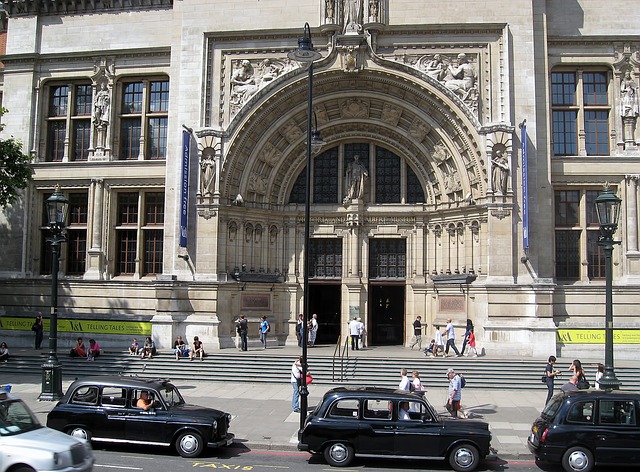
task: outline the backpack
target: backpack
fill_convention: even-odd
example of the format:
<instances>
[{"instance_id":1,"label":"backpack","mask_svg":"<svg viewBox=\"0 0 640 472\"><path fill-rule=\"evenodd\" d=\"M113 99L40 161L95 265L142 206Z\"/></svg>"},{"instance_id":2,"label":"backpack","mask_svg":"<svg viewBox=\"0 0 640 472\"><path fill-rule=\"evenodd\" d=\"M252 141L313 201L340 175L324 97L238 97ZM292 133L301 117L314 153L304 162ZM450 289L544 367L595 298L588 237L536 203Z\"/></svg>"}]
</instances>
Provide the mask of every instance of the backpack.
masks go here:
<instances>
[{"instance_id":1,"label":"backpack","mask_svg":"<svg viewBox=\"0 0 640 472\"><path fill-rule=\"evenodd\" d=\"M460 382L460 385L461 389L465 387L466 383L466 379L465 378L462 374L458 374Z\"/></svg>"}]
</instances>

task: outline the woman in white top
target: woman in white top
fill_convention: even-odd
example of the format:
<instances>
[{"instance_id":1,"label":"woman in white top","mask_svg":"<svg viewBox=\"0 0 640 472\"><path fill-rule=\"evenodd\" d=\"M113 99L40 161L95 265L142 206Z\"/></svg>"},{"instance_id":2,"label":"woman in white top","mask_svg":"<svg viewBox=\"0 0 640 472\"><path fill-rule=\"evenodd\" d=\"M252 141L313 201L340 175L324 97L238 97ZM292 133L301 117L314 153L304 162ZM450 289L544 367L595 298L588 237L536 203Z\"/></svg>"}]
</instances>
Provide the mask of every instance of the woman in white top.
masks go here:
<instances>
[{"instance_id":1,"label":"woman in white top","mask_svg":"<svg viewBox=\"0 0 640 472\"><path fill-rule=\"evenodd\" d=\"M412 372L412 378L411 382L412 386L412 391L415 392L423 392L425 391L423 386L421 382L419 371L415 370L413 371Z\"/></svg>"},{"instance_id":2,"label":"woman in white top","mask_svg":"<svg viewBox=\"0 0 640 472\"><path fill-rule=\"evenodd\" d=\"M597 371L595 377L594 389L600 389L600 385L599 380L603 377L604 373L604 365L600 363L597 366Z\"/></svg>"}]
</instances>

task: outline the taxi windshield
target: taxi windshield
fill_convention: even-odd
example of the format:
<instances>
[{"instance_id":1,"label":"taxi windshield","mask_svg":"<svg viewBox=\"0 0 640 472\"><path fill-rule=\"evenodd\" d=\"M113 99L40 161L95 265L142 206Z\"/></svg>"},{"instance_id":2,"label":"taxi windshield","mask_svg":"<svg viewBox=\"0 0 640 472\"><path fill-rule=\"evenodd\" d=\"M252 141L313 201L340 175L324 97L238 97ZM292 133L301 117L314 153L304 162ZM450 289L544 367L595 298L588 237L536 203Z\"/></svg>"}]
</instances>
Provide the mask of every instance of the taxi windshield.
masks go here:
<instances>
[{"instance_id":1,"label":"taxi windshield","mask_svg":"<svg viewBox=\"0 0 640 472\"><path fill-rule=\"evenodd\" d=\"M17 399L8 399L4 400L0 400L0 436L9 436L22 433L42 427L25 403Z\"/></svg>"},{"instance_id":2,"label":"taxi windshield","mask_svg":"<svg viewBox=\"0 0 640 472\"><path fill-rule=\"evenodd\" d=\"M160 390L160 393L162 396L166 405L170 407L181 405L185 403L185 401L176 387L170 384L166 384L164 389Z\"/></svg>"}]
</instances>

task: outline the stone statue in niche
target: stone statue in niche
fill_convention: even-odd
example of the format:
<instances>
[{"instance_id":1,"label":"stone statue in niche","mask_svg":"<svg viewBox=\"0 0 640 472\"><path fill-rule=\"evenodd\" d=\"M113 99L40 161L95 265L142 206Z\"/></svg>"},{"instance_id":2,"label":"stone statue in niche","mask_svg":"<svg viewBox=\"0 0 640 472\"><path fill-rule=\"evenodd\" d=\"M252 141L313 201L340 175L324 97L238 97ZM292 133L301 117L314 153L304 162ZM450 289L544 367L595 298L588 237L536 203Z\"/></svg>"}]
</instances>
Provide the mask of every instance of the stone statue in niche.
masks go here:
<instances>
[{"instance_id":1,"label":"stone statue in niche","mask_svg":"<svg viewBox=\"0 0 640 472\"><path fill-rule=\"evenodd\" d=\"M96 126L108 125L110 119L111 99L106 82L101 82L100 89L96 94L94 101L93 117L93 121Z\"/></svg>"},{"instance_id":2,"label":"stone statue in niche","mask_svg":"<svg viewBox=\"0 0 640 472\"><path fill-rule=\"evenodd\" d=\"M202 196L210 196L214 193L216 171L215 166L215 149L211 147L207 147L202 150L200 165L201 172L200 175L200 192Z\"/></svg>"},{"instance_id":3,"label":"stone statue in niche","mask_svg":"<svg viewBox=\"0 0 640 472\"><path fill-rule=\"evenodd\" d=\"M346 193L342 204L346 204L355 199L362 199L364 192L364 186L369 174L367 169L360 161L358 155L355 155L352 162L350 162L347 166L345 174L345 185Z\"/></svg>"},{"instance_id":4,"label":"stone statue in niche","mask_svg":"<svg viewBox=\"0 0 640 472\"><path fill-rule=\"evenodd\" d=\"M620 102L621 104L620 113L622 117L637 117L639 113L638 98L637 91L638 93L638 86L631 76L630 70L627 69L623 78L621 81L620 90Z\"/></svg>"},{"instance_id":5,"label":"stone statue in niche","mask_svg":"<svg viewBox=\"0 0 640 472\"><path fill-rule=\"evenodd\" d=\"M374 23L379 22L379 0L369 0L369 22L370 22Z\"/></svg>"},{"instance_id":6,"label":"stone statue in niche","mask_svg":"<svg viewBox=\"0 0 640 472\"><path fill-rule=\"evenodd\" d=\"M504 156L504 150L501 146L493 150L493 155L491 160L492 164L492 185L494 193L499 192L503 195L506 195L508 186L509 164L507 160Z\"/></svg>"},{"instance_id":7,"label":"stone statue in niche","mask_svg":"<svg viewBox=\"0 0 640 472\"><path fill-rule=\"evenodd\" d=\"M362 0L343 0L343 6L344 34L358 34L361 32L363 20L363 4Z\"/></svg>"},{"instance_id":8,"label":"stone statue in niche","mask_svg":"<svg viewBox=\"0 0 640 472\"><path fill-rule=\"evenodd\" d=\"M335 0L325 0L325 14L326 22L329 23L334 23L335 13Z\"/></svg>"},{"instance_id":9,"label":"stone statue in niche","mask_svg":"<svg viewBox=\"0 0 640 472\"><path fill-rule=\"evenodd\" d=\"M446 75L444 79L445 86L457 94L464 100L466 99L470 91L475 85L477 75L475 69L470 63L465 53L460 53L457 57L457 65L450 64L447 69Z\"/></svg>"}]
</instances>

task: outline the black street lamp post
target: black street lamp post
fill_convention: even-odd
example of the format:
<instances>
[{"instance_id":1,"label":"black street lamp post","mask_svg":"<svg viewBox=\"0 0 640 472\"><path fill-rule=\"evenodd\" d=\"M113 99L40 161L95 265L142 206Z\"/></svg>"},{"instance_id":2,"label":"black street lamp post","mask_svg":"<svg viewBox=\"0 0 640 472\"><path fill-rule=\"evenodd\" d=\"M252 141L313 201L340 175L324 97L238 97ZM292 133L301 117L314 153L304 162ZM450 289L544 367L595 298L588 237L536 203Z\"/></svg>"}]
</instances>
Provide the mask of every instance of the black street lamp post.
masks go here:
<instances>
[{"instance_id":1,"label":"black street lamp post","mask_svg":"<svg viewBox=\"0 0 640 472\"><path fill-rule=\"evenodd\" d=\"M49 229L52 235L47 239L51 244L52 253L51 276L51 303L49 345L49 356L42 366L42 388L38 400L43 401L56 401L62 398L62 367L57 357L57 337L58 277L60 246L66 239L64 232L69 202L61 192L58 185L46 202L49 220Z\"/></svg>"},{"instance_id":2,"label":"black street lamp post","mask_svg":"<svg viewBox=\"0 0 640 472\"><path fill-rule=\"evenodd\" d=\"M618 223L621 200L615 195L608 185L605 185L605 189L598 196L595 201L595 208L600 227L601 234L598 243L604 250L605 260L606 293L605 304L605 371L602 378L598 381L601 389L618 389L620 385L620 381L616 377L614 370L613 347L613 312L612 289L612 252L615 244L620 244L620 241L614 241L613 236L617 229Z\"/></svg>"},{"instance_id":3,"label":"black street lamp post","mask_svg":"<svg viewBox=\"0 0 640 472\"><path fill-rule=\"evenodd\" d=\"M306 185L304 243L303 254L304 261L303 290L303 321L302 344L302 366L301 383L299 388L300 402L300 428L302 429L307 416L308 402L308 390L306 381L308 344L308 327L310 302L309 298L310 240L310 215L312 148L312 141L319 141L319 132L312 133L313 95L313 62L321 58L321 54L314 50L312 42L309 24L305 22L303 36L298 39L298 48L288 54L289 58L298 62L308 67L307 129L306 140Z\"/></svg>"}]
</instances>

